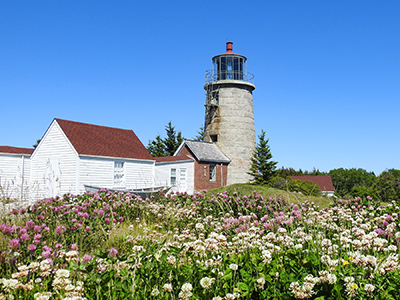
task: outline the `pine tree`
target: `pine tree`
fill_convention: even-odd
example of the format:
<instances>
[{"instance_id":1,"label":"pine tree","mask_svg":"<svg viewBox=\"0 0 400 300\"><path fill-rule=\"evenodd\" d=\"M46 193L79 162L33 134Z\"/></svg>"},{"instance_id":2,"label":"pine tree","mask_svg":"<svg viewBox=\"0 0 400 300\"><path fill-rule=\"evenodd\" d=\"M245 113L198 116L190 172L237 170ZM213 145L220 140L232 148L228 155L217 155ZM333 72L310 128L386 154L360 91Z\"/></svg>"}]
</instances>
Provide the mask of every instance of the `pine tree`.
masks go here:
<instances>
[{"instance_id":1,"label":"pine tree","mask_svg":"<svg viewBox=\"0 0 400 300\"><path fill-rule=\"evenodd\" d=\"M159 136L161 135L157 135L154 141L149 141L147 148L147 149L153 157L158 157L167 156L166 152L165 151L165 146L163 142L163 139Z\"/></svg>"},{"instance_id":2,"label":"pine tree","mask_svg":"<svg viewBox=\"0 0 400 300\"><path fill-rule=\"evenodd\" d=\"M258 136L259 140L258 144L257 144L253 155L251 159L251 165L250 169L248 173L249 175L253 176L253 181L258 184L265 184L269 183L271 179L275 176L277 162L270 160L272 159L272 155L270 150L270 146L268 145L269 139L265 139L265 132L266 131L262 130L260 135Z\"/></svg>"},{"instance_id":3,"label":"pine tree","mask_svg":"<svg viewBox=\"0 0 400 300\"><path fill-rule=\"evenodd\" d=\"M175 152L184 139L180 131L176 132L175 128L170 121L165 127L167 137L162 139L160 135L156 136L155 140L149 141L147 149L153 157L172 156Z\"/></svg>"},{"instance_id":4,"label":"pine tree","mask_svg":"<svg viewBox=\"0 0 400 300\"><path fill-rule=\"evenodd\" d=\"M204 135L204 126L201 126L197 132L197 135L192 139L195 141L203 141Z\"/></svg>"},{"instance_id":5,"label":"pine tree","mask_svg":"<svg viewBox=\"0 0 400 300\"><path fill-rule=\"evenodd\" d=\"M167 132L167 137L163 140L165 147L166 156L172 156L178 148L179 146L182 142L184 140L180 131L178 132L175 131L175 127L171 125L171 121L165 126L166 134Z\"/></svg>"}]
</instances>

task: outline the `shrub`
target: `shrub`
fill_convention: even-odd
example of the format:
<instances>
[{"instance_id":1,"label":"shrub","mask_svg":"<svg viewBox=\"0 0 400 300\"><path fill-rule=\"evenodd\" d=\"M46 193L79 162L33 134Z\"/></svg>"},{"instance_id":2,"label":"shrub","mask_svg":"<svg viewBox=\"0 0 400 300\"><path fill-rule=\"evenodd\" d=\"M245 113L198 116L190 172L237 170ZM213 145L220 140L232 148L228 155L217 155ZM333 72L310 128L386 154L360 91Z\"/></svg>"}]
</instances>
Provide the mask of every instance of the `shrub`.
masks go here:
<instances>
[{"instance_id":1,"label":"shrub","mask_svg":"<svg viewBox=\"0 0 400 300\"><path fill-rule=\"evenodd\" d=\"M277 176L272 179L270 185L271 183L271 187L279 189L285 189L286 185L287 179L283 178L284 177Z\"/></svg>"},{"instance_id":2,"label":"shrub","mask_svg":"<svg viewBox=\"0 0 400 300\"><path fill-rule=\"evenodd\" d=\"M319 196L321 193L321 191L316 183L309 181L293 180L291 179L287 181L287 189L290 191L295 192L299 192L305 195L312 196Z\"/></svg>"},{"instance_id":3,"label":"shrub","mask_svg":"<svg viewBox=\"0 0 400 300\"><path fill-rule=\"evenodd\" d=\"M316 183L309 181L294 180L289 178L286 179L278 176L278 177L273 178L272 182L271 180L271 185L273 188L277 188L283 190L287 190L291 192L296 192L309 196L321 196L321 191Z\"/></svg>"}]
</instances>

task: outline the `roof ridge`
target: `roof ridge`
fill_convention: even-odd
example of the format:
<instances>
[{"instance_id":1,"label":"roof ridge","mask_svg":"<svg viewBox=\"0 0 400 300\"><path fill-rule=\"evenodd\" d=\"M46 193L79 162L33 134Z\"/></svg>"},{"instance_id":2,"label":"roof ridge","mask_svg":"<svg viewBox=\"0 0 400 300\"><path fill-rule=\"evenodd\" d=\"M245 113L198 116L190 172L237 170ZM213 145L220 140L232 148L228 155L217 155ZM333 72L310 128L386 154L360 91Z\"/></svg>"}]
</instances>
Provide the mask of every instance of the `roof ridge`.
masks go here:
<instances>
[{"instance_id":1,"label":"roof ridge","mask_svg":"<svg viewBox=\"0 0 400 300\"><path fill-rule=\"evenodd\" d=\"M68 120L64 119L56 118L53 119L57 121L58 121L74 123L74 124L78 124L92 126L98 127L109 128L118 130L133 131L132 129L127 129L115 127L103 125L93 124L84 122Z\"/></svg>"},{"instance_id":2,"label":"roof ridge","mask_svg":"<svg viewBox=\"0 0 400 300\"><path fill-rule=\"evenodd\" d=\"M124 129L113 127L98 125L55 118L54 120L59 126L79 155L85 155L111 157L153 160L153 158L132 129Z\"/></svg>"}]
</instances>

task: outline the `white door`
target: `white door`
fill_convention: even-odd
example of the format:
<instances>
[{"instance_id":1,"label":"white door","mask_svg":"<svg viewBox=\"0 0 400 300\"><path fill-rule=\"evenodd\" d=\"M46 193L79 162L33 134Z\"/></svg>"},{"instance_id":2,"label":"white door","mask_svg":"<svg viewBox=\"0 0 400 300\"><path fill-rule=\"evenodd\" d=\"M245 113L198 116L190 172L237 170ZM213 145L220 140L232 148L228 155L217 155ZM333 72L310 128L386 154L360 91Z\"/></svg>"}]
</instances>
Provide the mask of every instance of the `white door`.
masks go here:
<instances>
[{"instance_id":1,"label":"white door","mask_svg":"<svg viewBox=\"0 0 400 300\"><path fill-rule=\"evenodd\" d=\"M47 165L45 179L47 195L45 196L50 197L54 197L58 195L59 195L60 191L60 162L59 158L51 158L47 160Z\"/></svg>"},{"instance_id":2,"label":"white door","mask_svg":"<svg viewBox=\"0 0 400 300\"><path fill-rule=\"evenodd\" d=\"M179 177L179 191L181 192L185 192L187 188L186 172L186 168L180 168Z\"/></svg>"}]
</instances>

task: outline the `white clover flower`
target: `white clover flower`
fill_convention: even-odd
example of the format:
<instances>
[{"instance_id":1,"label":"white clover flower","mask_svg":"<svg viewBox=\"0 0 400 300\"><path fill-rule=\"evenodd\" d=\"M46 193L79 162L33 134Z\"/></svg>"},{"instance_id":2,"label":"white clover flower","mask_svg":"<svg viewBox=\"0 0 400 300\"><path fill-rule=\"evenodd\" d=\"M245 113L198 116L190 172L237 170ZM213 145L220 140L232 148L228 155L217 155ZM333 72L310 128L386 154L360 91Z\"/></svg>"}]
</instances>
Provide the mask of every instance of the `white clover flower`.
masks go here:
<instances>
[{"instance_id":1,"label":"white clover flower","mask_svg":"<svg viewBox=\"0 0 400 300\"><path fill-rule=\"evenodd\" d=\"M321 241L321 245L323 248L327 248L331 246L332 244L331 240L329 239L324 239Z\"/></svg>"},{"instance_id":2,"label":"white clover flower","mask_svg":"<svg viewBox=\"0 0 400 300\"><path fill-rule=\"evenodd\" d=\"M375 290L375 286L371 284L365 284L364 289L367 293L371 293Z\"/></svg>"},{"instance_id":3,"label":"white clover flower","mask_svg":"<svg viewBox=\"0 0 400 300\"><path fill-rule=\"evenodd\" d=\"M301 244L297 244L293 247L297 250L299 250L303 248L303 245Z\"/></svg>"},{"instance_id":4,"label":"white clover flower","mask_svg":"<svg viewBox=\"0 0 400 300\"><path fill-rule=\"evenodd\" d=\"M313 239L314 238L310 235L307 235L304 237L305 241L312 241Z\"/></svg>"},{"instance_id":5,"label":"white clover flower","mask_svg":"<svg viewBox=\"0 0 400 300\"><path fill-rule=\"evenodd\" d=\"M188 300L193 294L190 292L185 292L181 291L178 295L178 298L184 300Z\"/></svg>"},{"instance_id":6,"label":"white clover flower","mask_svg":"<svg viewBox=\"0 0 400 300\"><path fill-rule=\"evenodd\" d=\"M174 265L176 262L176 258L172 255L171 255L167 257L167 263L170 265Z\"/></svg>"},{"instance_id":7,"label":"white clover flower","mask_svg":"<svg viewBox=\"0 0 400 300\"><path fill-rule=\"evenodd\" d=\"M3 285L5 289L11 289L15 288L15 286L20 282L16 279L7 279L3 278L2 281Z\"/></svg>"},{"instance_id":8,"label":"white clover flower","mask_svg":"<svg viewBox=\"0 0 400 300\"><path fill-rule=\"evenodd\" d=\"M266 263L271 263L272 259L272 255L270 251L268 250L263 250L261 254L262 254L263 262Z\"/></svg>"},{"instance_id":9,"label":"white clover flower","mask_svg":"<svg viewBox=\"0 0 400 300\"><path fill-rule=\"evenodd\" d=\"M29 268L33 271L35 271L39 269L40 265L38 262L32 262L29 264Z\"/></svg>"},{"instance_id":10,"label":"white clover flower","mask_svg":"<svg viewBox=\"0 0 400 300\"><path fill-rule=\"evenodd\" d=\"M355 281L354 277L350 276L351 277L346 277L345 276L344 281L346 284L351 283Z\"/></svg>"},{"instance_id":11,"label":"white clover flower","mask_svg":"<svg viewBox=\"0 0 400 300\"><path fill-rule=\"evenodd\" d=\"M257 279L257 288L260 289L264 289L265 281L266 283L265 278L260 277L262 278Z\"/></svg>"},{"instance_id":12,"label":"white clover flower","mask_svg":"<svg viewBox=\"0 0 400 300\"><path fill-rule=\"evenodd\" d=\"M388 257L384 263L382 264L382 268L387 272L394 271L397 267L398 269L398 254L396 253L390 253Z\"/></svg>"},{"instance_id":13,"label":"white clover flower","mask_svg":"<svg viewBox=\"0 0 400 300\"><path fill-rule=\"evenodd\" d=\"M161 293L160 292L157 287L154 287L151 292L151 296L157 296Z\"/></svg>"},{"instance_id":14,"label":"white clover flower","mask_svg":"<svg viewBox=\"0 0 400 300\"><path fill-rule=\"evenodd\" d=\"M217 297L213 297L212 300L223 300L223 298L219 296L215 296Z\"/></svg>"},{"instance_id":15,"label":"white clover flower","mask_svg":"<svg viewBox=\"0 0 400 300\"><path fill-rule=\"evenodd\" d=\"M69 284L65 286L64 289L64 290L68 292L69 291L74 291L75 290L75 286L71 284Z\"/></svg>"},{"instance_id":16,"label":"white clover flower","mask_svg":"<svg viewBox=\"0 0 400 300\"><path fill-rule=\"evenodd\" d=\"M184 285L183 283L181 290L184 292L188 292L192 291L193 288L191 284L189 283L185 283Z\"/></svg>"},{"instance_id":17,"label":"white clover flower","mask_svg":"<svg viewBox=\"0 0 400 300\"><path fill-rule=\"evenodd\" d=\"M214 278L205 277L200 280L200 285L205 289L209 289L212 285L215 280Z\"/></svg>"},{"instance_id":18,"label":"white clover flower","mask_svg":"<svg viewBox=\"0 0 400 300\"><path fill-rule=\"evenodd\" d=\"M34 300L49 300L52 295L52 293L50 292L43 292L39 293L39 292L34 294Z\"/></svg>"},{"instance_id":19,"label":"white clover flower","mask_svg":"<svg viewBox=\"0 0 400 300\"><path fill-rule=\"evenodd\" d=\"M172 284L168 283L166 283L165 285L164 283L163 290L164 291L169 292L169 293L173 292L173 289Z\"/></svg>"},{"instance_id":20,"label":"white clover flower","mask_svg":"<svg viewBox=\"0 0 400 300\"><path fill-rule=\"evenodd\" d=\"M232 300L236 299L235 295L230 293L228 293L225 297L226 300Z\"/></svg>"},{"instance_id":21,"label":"white clover flower","mask_svg":"<svg viewBox=\"0 0 400 300\"><path fill-rule=\"evenodd\" d=\"M56 277L63 278L68 278L70 275L70 271L65 269L58 269L56 272Z\"/></svg>"},{"instance_id":22,"label":"white clover flower","mask_svg":"<svg viewBox=\"0 0 400 300\"><path fill-rule=\"evenodd\" d=\"M285 228L281 227L276 231L281 234L286 234L287 232L287 230Z\"/></svg>"},{"instance_id":23,"label":"white clover flower","mask_svg":"<svg viewBox=\"0 0 400 300\"><path fill-rule=\"evenodd\" d=\"M39 276L39 278L36 278L34 281L34 283L38 284L42 282L42 280Z\"/></svg>"},{"instance_id":24,"label":"white clover flower","mask_svg":"<svg viewBox=\"0 0 400 300\"><path fill-rule=\"evenodd\" d=\"M77 252L79 251L73 250L70 251L65 254L67 258L70 258L77 257L79 253Z\"/></svg>"},{"instance_id":25,"label":"white clover flower","mask_svg":"<svg viewBox=\"0 0 400 300\"><path fill-rule=\"evenodd\" d=\"M144 252L147 250L142 246L136 245L132 247L132 251L133 255L135 255L139 253L140 252Z\"/></svg>"},{"instance_id":26,"label":"white clover flower","mask_svg":"<svg viewBox=\"0 0 400 300\"><path fill-rule=\"evenodd\" d=\"M208 266L208 268L212 266L213 266L214 262L213 259L207 259L204 263L207 268Z\"/></svg>"},{"instance_id":27,"label":"white clover flower","mask_svg":"<svg viewBox=\"0 0 400 300\"><path fill-rule=\"evenodd\" d=\"M238 265L236 264L231 264L230 263L229 268L234 271L238 270Z\"/></svg>"},{"instance_id":28,"label":"white clover flower","mask_svg":"<svg viewBox=\"0 0 400 300\"><path fill-rule=\"evenodd\" d=\"M264 285L266 281L265 282L265 278L259 278L258 280L257 278L257 283L260 285Z\"/></svg>"},{"instance_id":29,"label":"white clover flower","mask_svg":"<svg viewBox=\"0 0 400 300\"><path fill-rule=\"evenodd\" d=\"M328 277L328 283L332 285L335 284L336 284L337 280L337 278L335 274L329 274Z\"/></svg>"},{"instance_id":30,"label":"white clover flower","mask_svg":"<svg viewBox=\"0 0 400 300\"><path fill-rule=\"evenodd\" d=\"M204 230L204 224L200 223L198 223L195 225L195 229L200 232L203 232Z\"/></svg>"}]
</instances>

